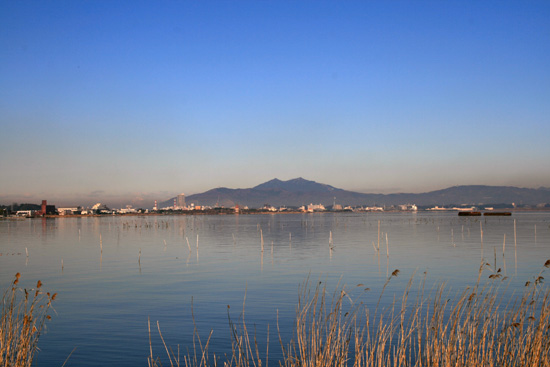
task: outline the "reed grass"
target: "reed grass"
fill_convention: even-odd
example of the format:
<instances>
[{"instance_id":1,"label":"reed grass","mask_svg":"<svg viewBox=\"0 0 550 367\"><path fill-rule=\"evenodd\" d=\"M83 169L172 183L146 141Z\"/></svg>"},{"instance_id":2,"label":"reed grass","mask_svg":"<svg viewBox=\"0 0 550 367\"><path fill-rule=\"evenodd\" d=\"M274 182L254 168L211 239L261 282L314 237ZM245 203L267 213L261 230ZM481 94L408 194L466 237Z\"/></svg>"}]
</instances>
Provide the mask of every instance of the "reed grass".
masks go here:
<instances>
[{"instance_id":1,"label":"reed grass","mask_svg":"<svg viewBox=\"0 0 550 367\"><path fill-rule=\"evenodd\" d=\"M338 285L332 294L320 282L313 288L308 279L300 289L292 340L284 342L279 334L279 342L282 349L282 359L275 362L281 367L458 367L464 366L507 367L550 366L550 290L543 285L543 273L550 265L549 259L539 274L525 284L525 289L512 297L506 286L506 279L495 269L486 277L487 262L481 265L476 284L456 294L445 283L425 292L426 278L417 283L413 275L401 297L386 307L380 302L392 278L399 276L399 270L393 271L382 290L375 308L371 309L364 303L352 299L345 286ZM255 334L251 335L244 320L244 303L239 328L229 319L232 338L232 351L223 362L224 367L267 367L268 351L261 353ZM220 361L217 357L209 359L209 343L211 332L206 343L197 342L196 327L193 339L193 352L184 357L182 365L189 367L217 366ZM181 366L166 346L162 338L171 366ZM153 358L152 347L148 366L160 366L160 358ZM408 300L414 289L416 295L413 301Z\"/></svg>"},{"instance_id":2,"label":"reed grass","mask_svg":"<svg viewBox=\"0 0 550 367\"><path fill-rule=\"evenodd\" d=\"M52 318L48 313L52 307L52 303L55 299L57 294L43 293L41 290L42 285L41 280L37 282L36 288L32 289L21 289L17 287L21 275L17 273L13 282L3 295L2 300L0 320L0 366L5 367L16 367L31 366L37 349L38 340L45 326L45 322Z\"/></svg>"}]
</instances>

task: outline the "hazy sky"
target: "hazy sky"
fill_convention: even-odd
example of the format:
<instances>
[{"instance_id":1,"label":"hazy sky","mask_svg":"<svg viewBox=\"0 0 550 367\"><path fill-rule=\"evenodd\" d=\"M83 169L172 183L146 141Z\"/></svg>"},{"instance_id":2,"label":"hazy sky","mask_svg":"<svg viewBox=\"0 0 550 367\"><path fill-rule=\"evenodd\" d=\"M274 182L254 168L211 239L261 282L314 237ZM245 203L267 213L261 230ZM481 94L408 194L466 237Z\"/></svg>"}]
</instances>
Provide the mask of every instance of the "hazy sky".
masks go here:
<instances>
[{"instance_id":1,"label":"hazy sky","mask_svg":"<svg viewBox=\"0 0 550 367\"><path fill-rule=\"evenodd\" d=\"M181 193L192 194L216 187L248 188L276 177L285 180L299 176L345 189L366 192L419 192L466 184L511 185L526 187L550 186L550 2L546 1L235 1L22 1L0 1L0 203L48 201L57 205L86 205L99 201L115 206L125 203L146 206Z\"/></svg>"}]
</instances>

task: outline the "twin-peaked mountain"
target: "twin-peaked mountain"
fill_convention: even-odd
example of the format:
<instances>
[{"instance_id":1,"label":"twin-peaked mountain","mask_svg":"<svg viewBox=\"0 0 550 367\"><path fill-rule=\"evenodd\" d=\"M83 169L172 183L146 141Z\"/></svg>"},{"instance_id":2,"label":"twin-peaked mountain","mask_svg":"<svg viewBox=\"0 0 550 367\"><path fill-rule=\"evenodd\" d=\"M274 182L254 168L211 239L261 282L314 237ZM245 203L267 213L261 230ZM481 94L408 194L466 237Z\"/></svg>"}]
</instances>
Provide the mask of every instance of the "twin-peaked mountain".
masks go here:
<instances>
[{"instance_id":1,"label":"twin-peaked mountain","mask_svg":"<svg viewBox=\"0 0 550 367\"><path fill-rule=\"evenodd\" d=\"M217 188L198 194L190 195L185 199L188 204L231 207L237 204L243 207L258 208L267 204L278 207L283 206L296 207L312 203L330 206L334 203L345 206L376 205L385 205L412 204L428 206L438 205L483 204L503 204L534 205L542 203L550 203L550 188L533 189L504 186L486 186L480 185L456 186L441 190L418 194L408 193L384 194L371 194L348 191L301 178L284 181L275 178L252 188L243 189ZM160 204L161 207L172 206L174 197Z\"/></svg>"}]
</instances>

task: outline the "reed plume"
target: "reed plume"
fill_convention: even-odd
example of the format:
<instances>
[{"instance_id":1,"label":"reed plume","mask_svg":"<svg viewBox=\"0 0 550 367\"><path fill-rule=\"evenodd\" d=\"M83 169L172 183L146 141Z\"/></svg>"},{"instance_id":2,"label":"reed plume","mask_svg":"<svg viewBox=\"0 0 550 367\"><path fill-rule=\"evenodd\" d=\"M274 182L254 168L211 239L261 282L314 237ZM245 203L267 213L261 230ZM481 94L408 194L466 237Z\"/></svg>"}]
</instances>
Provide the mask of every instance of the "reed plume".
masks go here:
<instances>
[{"instance_id":1,"label":"reed plume","mask_svg":"<svg viewBox=\"0 0 550 367\"><path fill-rule=\"evenodd\" d=\"M45 321L52 319L48 313L57 294L44 293L41 291L42 283L39 279L34 289L21 289L17 287L20 277L20 273L17 273L13 282L3 295L2 300L0 320L0 366L15 367L31 366L37 347L38 340L45 326Z\"/></svg>"}]
</instances>

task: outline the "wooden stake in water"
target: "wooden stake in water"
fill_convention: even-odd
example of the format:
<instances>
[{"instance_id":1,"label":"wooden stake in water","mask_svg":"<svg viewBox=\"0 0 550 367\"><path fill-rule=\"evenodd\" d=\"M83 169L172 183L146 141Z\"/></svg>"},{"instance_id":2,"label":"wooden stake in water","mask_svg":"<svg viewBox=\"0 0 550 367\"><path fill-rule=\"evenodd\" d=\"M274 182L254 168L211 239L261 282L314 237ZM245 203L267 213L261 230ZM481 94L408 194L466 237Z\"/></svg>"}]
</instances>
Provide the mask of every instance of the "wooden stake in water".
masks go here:
<instances>
[{"instance_id":1,"label":"wooden stake in water","mask_svg":"<svg viewBox=\"0 0 550 367\"><path fill-rule=\"evenodd\" d=\"M140 264L141 252L141 248L139 249L138 264Z\"/></svg>"},{"instance_id":2,"label":"wooden stake in water","mask_svg":"<svg viewBox=\"0 0 550 367\"><path fill-rule=\"evenodd\" d=\"M329 251L330 257L332 257L333 247L333 242L332 231L330 231L329 236Z\"/></svg>"},{"instance_id":3,"label":"wooden stake in water","mask_svg":"<svg viewBox=\"0 0 550 367\"><path fill-rule=\"evenodd\" d=\"M380 220L378 220L378 235L377 248L379 252L380 245L379 247L380 237Z\"/></svg>"},{"instance_id":4,"label":"wooden stake in water","mask_svg":"<svg viewBox=\"0 0 550 367\"><path fill-rule=\"evenodd\" d=\"M188 238L188 237L186 237L186 241L188 246L189 252L190 254L191 252L190 244Z\"/></svg>"},{"instance_id":5,"label":"wooden stake in water","mask_svg":"<svg viewBox=\"0 0 550 367\"><path fill-rule=\"evenodd\" d=\"M480 228L481 244L481 257L483 260L483 232L482 223L480 220Z\"/></svg>"},{"instance_id":6,"label":"wooden stake in water","mask_svg":"<svg viewBox=\"0 0 550 367\"><path fill-rule=\"evenodd\" d=\"M233 240L233 244L236 245L236 241L235 236L236 235L232 234Z\"/></svg>"},{"instance_id":7,"label":"wooden stake in water","mask_svg":"<svg viewBox=\"0 0 550 367\"><path fill-rule=\"evenodd\" d=\"M102 254L102 237L100 232L100 251Z\"/></svg>"},{"instance_id":8,"label":"wooden stake in water","mask_svg":"<svg viewBox=\"0 0 550 367\"><path fill-rule=\"evenodd\" d=\"M503 244L503 248L502 253L503 251L503 257L505 253L505 248L506 234L504 234Z\"/></svg>"},{"instance_id":9,"label":"wooden stake in water","mask_svg":"<svg viewBox=\"0 0 550 367\"><path fill-rule=\"evenodd\" d=\"M197 234L196 245L197 250L198 252L199 244L199 234Z\"/></svg>"},{"instance_id":10,"label":"wooden stake in water","mask_svg":"<svg viewBox=\"0 0 550 367\"><path fill-rule=\"evenodd\" d=\"M516 219L514 219L514 247L515 265L515 272L517 275L517 238L516 223Z\"/></svg>"},{"instance_id":11,"label":"wooden stake in water","mask_svg":"<svg viewBox=\"0 0 550 367\"><path fill-rule=\"evenodd\" d=\"M517 239L516 224L516 219L514 219L514 242L516 248L517 246Z\"/></svg>"},{"instance_id":12,"label":"wooden stake in water","mask_svg":"<svg viewBox=\"0 0 550 367\"><path fill-rule=\"evenodd\" d=\"M261 243L261 251L263 254L264 250L264 246L263 231L264 230L260 229Z\"/></svg>"},{"instance_id":13,"label":"wooden stake in water","mask_svg":"<svg viewBox=\"0 0 550 367\"><path fill-rule=\"evenodd\" d=\"M482 223L480 220L480 230L481 242L482 247L483 245L483 232Z\"/></svg>"},{"instance_id":14,"label":"wooden stake in water","mask_svg":"<svg viewBox=\"0 0 550 367\"><path fill-rule=\"evenodd\" d=\"M386 234L386 238L387 252L387 256L389 259L389 247L388 236L386 232L385 236Z\"/></svg>"},{"instance_id":15,"label":"wooden stake in water","mask_svg":"<svg viewBox=\"0 0 550 367\"><path fill-rule=\"evenodd\" d=\"M454 231L451 227L451 232L452 242L453 246L455 246L454 239Z\"/></svg>"},{"instance_id":16,"label":"wooden stake in water","mask_svg":"<svg viewBox=\"0 0 550 367\"><path fill-rule=\"evenodd\" d=\"M25 248L26 254L27 259L29 255L28 254L28 250L29 249Z\"/></svg>"}]
</instances>

